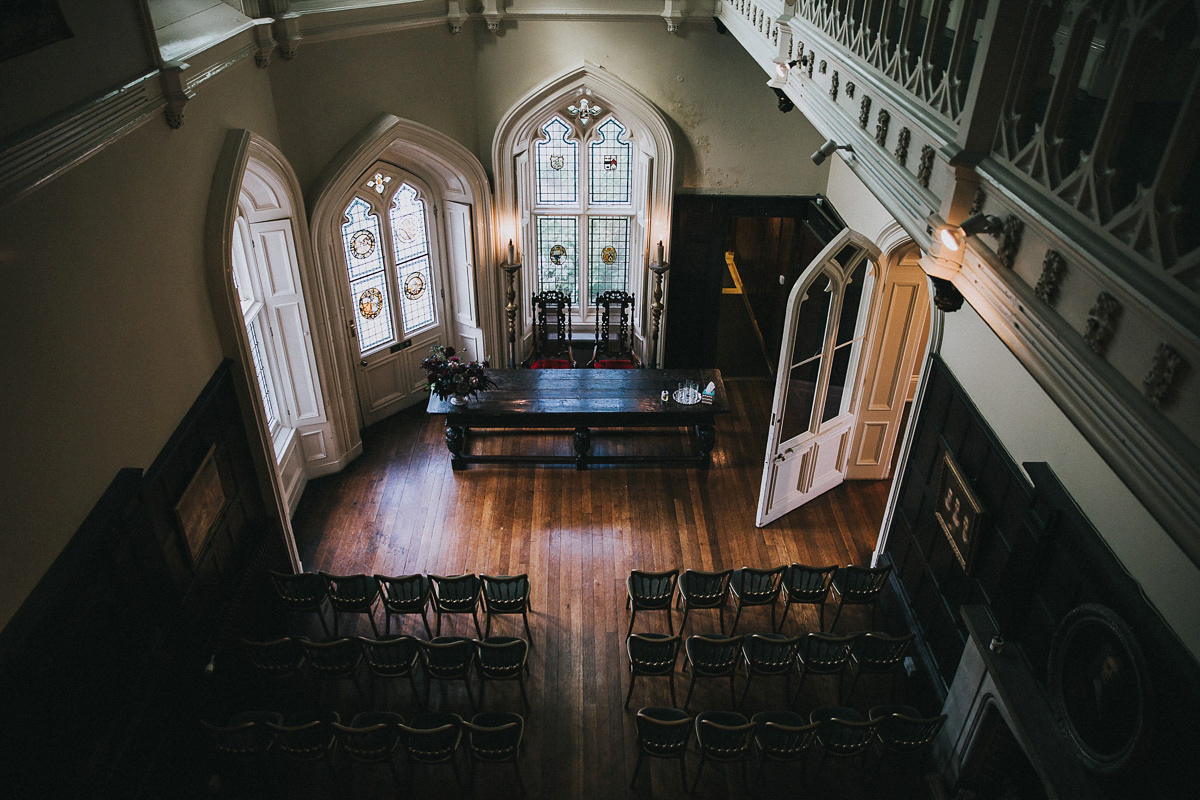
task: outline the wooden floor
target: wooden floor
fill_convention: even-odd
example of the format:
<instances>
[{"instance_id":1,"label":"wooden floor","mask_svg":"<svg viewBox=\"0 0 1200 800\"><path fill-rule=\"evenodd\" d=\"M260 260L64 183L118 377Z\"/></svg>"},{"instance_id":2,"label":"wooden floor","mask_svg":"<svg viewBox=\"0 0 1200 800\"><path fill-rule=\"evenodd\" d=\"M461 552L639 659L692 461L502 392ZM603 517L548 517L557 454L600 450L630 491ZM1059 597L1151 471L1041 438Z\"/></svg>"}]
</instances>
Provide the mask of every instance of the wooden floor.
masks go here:
<instances>
[{"instance_id":1,"label":"wooden floor","mask_svg":"<svg viewBox=\"0 0 1200 800\"><path fill-rule=\"evenodd\" d=\"M568 467L480 465L452 472L440 419L429 417L419 405L365 431L363 455L341 474L310 482L294 520L305 569L340 573L529 573L532 582L534 647L528 684L531 703L522 769L529 797L604 798L628 796L636 753L632 710L622 708L627 688L625 580L631 569L767 567L794 562L813 564L868 564L888 493L888 481L847 483L761 530L754 523L772 389L765 380L746 379L727 384L734 413L719 419L712 469L599 467L580 472ZM814 779L814 758L803 781L797 771L768 766L760 790L770 797L814 780L842 798L881 796L877 790L863 791L852 766L831 763ZM637 796L681 797L677 764L647 759L637 780ZM703 799L743 793L739 768L708 764L695 795ZM805 684L796 709L806 715L813 707L837 704L833 680L813 677ZM571 447L569 432L543 432L499 439L491 447ZM783 687L773 680L758 680L743 712L783 707ZM699 684L689 710L729 709L728 683ZM630 707L671 704L665 681L639 679ZM417 792L453 784L447 770L401 772L400 780ZM495 796L517 794L510 766L490 767L479 781ZM442 693L434 686L431 708L470 715L461 687ZM488 709L522 711L516 686L489 687ZM890 683L878 678L857 690L851 704L863 710L884 699ZM738 632L767 632L771 622L767 609L750 609L744 613ZM851 607L838 624L840 634L870 627L869 611ZM692 614L685 635L716 630L714 614ZM792 612L786 630L816 629L814 612ZM663 613L642 613L637 630L667 631ZM470 618L449 618L444 633L475 636ZM502 616L492 633L519 635L520 619ZM403 685L392 708L407 716L417 710ZM633 437L596 446L641 447L661 443ZM681 702L689 680L681 660L675 679ZM425 636L420 621L406 618L404 632ZM700 756L688 753L688 780L695 776ZM370 634L364 619L357 632ZM914 796L912 788L895 796Z\"/></svg>"}]
</instances>

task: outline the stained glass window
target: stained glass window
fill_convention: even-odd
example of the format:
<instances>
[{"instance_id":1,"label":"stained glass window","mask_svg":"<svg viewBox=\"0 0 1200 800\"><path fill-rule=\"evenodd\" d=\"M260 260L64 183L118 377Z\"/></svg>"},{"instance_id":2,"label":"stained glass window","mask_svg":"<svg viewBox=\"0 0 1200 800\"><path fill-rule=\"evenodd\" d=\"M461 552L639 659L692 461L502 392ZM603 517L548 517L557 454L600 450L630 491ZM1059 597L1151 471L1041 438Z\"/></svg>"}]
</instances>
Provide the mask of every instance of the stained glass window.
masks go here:
<instances>
[{"instance_id":1,"label":"stained glass window","mask_svg":"<svg viewBox=\"0 0 1200 800\"><path fill-rule=\"evenodd\" d=\"M436 314L433 298L427 227L426 204L413 186L404 183L394 195L390 212L390 221L398 282L401 289L400 298L405 336L436 322Z\"/></svg>"},{"instance_id":2,"label":"stained glass window","mask_svg":"<svg viewBox=\"0 0 1200 800\"><path fill-rule=\"evenodd\" d=\"M578 173L579 169L578 142L569 138L570 129L562 119L556 116L540 129L545 138L537 141L535 145L537 201L539 205L570 205L578 202Z\"/></svg>"},{"instance_id":3,"label":"stained glass window","mask_svg":"<svg viewBox=\"0 0 1200 800\"><path fill-rule=\"evenodd\" d=\"M592 303L599 294L610 289L625 289L627 285L629 257L630 219L626 217L590 217L588 223L588 258L589 262L587 303Z\"/></svg>"},{"instance_id":4,"label":"stained glass window","mask_svg":"<svg viewBox=\"0 0 1200 800\"><path fill-rule=\"evenodd\" d=\"M579 303L577 282L578 276L577 243L578 237L578 219L574 217L550 217L542 216L537 218L538 262L538 291L557 290L566 293L574 302Z\"/></svg>"},{"instance_id":5,"label":"stained glass window","mask_svg":"<svg viewBox=\"0 0 1200 800\"><path fill-rule=\"evenodd\" d=\"M597 131L598 138L589 144L589 197L591 204L629 204L631 200L632 145L624 140L626 129L614 118L610 117Z\"/></svg>"},{"instance_id":6,"label":"stained glass window","mask_svg":"<svg viewBox=\"0 0 1200 800\"><path fill-rule=\"evenodd\" d=\"M342 225L343 242L360 349L364 354L394 339L394 326L387 280L386 263L381 243L379 219L365 200L356 196L344 212L347 222Z\"/></svg>"}]
</instances>

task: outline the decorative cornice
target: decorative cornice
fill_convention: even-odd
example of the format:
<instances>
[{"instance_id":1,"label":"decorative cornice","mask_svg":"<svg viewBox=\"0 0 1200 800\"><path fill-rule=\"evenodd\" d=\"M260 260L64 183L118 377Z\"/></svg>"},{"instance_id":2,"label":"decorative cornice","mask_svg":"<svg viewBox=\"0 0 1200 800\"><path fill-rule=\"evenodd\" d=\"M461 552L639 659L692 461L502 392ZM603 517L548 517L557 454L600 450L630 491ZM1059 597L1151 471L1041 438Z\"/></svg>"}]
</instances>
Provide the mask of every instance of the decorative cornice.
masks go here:
<instances>
[{"instance_id":1,"label":"decorative cornice","mask_svg":"<svg viewBox=\"0 0 1200 800\"><path fill-rule=\"evenodd\" d=\"M1056 304L1058 299L1061 283L1067 272L1066 261L1060 253L1053 249L1048 249L1044 258L1042 271L1034 291L1035 295L1053 308Z\"/></svg>"}]
</instances>

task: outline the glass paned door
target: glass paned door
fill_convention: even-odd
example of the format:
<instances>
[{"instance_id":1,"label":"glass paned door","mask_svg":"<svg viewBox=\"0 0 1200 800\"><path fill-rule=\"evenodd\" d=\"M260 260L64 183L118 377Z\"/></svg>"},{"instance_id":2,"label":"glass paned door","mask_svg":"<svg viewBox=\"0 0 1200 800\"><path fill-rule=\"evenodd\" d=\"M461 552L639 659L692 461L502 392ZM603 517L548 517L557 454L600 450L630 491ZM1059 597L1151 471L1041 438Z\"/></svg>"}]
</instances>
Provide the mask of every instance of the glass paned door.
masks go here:
<instances>
[{"instance_id":1,"label":"glass paned door","mask_svg":"<svg viewBox=\"0 0 1200 800\"><path fill-rule=\"evenodd\" d=\"M877 249L863 236L847 229L834 238L802 273L789 297L756 523L763 526L843 481L849 440L853 430L854 394L861 348L866 332L873 292L874 266L871 260Z\"/></svg>"}]
</instances>

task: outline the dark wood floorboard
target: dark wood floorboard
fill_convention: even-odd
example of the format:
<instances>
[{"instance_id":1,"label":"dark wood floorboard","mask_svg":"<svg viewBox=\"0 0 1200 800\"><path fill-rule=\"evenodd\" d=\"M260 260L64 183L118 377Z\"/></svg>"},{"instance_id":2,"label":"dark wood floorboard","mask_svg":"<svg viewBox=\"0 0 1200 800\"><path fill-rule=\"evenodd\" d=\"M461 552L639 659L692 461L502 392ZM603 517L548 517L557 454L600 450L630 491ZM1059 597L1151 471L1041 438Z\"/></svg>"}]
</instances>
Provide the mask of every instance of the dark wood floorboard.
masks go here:
<instances>
[{"instance_id":1,"label":"dark wood floorboard","mask_svg":"<svg viewBox=\"0 0 1200 800\"><path fill-rule=\"evenodd\" d=\"M727 384L734 414L720 418L712 469L599 466L583 472L558 466L478 465L454 473L444 446L442 420L429 417L419 405L366 430L363 455L340 474L310 482L293 522L305 568L340 573L530 573L534 611L526 750L521 765L529 797L601 798L630 796L681 797L677 764L646 759L633 794L628 788L635 761L634 712L622 708L627 687L625 579L631 569L770 567L795 561L812 564L868 564L888 493L888 482L848 482L761 530L753 525L773 389L766 380L748 379ZM802 791L841 797L920 796L918 774L893 790L863 789L856 766L830 763L814 777L815 757L803 778L796 769L767 765L758 795L772 797ZM397 760L402 794L436 789L440 795L459 796L447 767L408 770ZM570 433L541 431L495 437L484 445L507 452L558 447L570 454ZM716 798L743 794L740 768L709 763L695 797ZM596 447L622 453L633 447L686 445L682 434L668 433L598 439ZM804 684L797 711L837 704L836 680L812 677ZM689 711L730 708L727 681L700 682ZM481 768L478 785L494 796L515 796L517 786L510 766ZM781 681L757 679L743 712L783 707ZM639 679L630 707L671 704L665 681ZM355 776L359 796L388 796L391 775L383 768ZM431 693L431 707L470 715L462 685ZM850 704L864 710L887 697L889 681L878 678L857 688ZM489 686L486 708L521 711L517 686ZM314 796L339 788L338 779L316 771L299 782L295 796ZM771 622L767 608L745 611L738 632L766 632ZM387 692L388 706L406 716L417 712L406 685ZM869 611L849 607L838 626L839 633L869 628ZM816 629L815 611L792 609L788 632ZM686 634L716 630L715 614L703 612L691 615ZM447 617L442 633L475 636L469 617ZM493 635L522 635L519 618L501 616L493 625ZM642 613L636 629L666 632L663 613ZM349 691L337 697L344 720L360 706ZM681 703L690 681L681 657L675 685ZM425 637L419 618L405 618L401 630ZM369 635L367 623L344 618L343 629ZM688 781L694 777L700 757L688 753Z\"/></svg>"}]
</instances>

